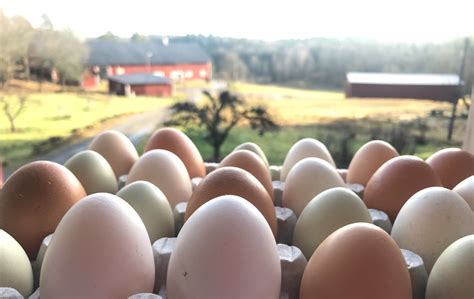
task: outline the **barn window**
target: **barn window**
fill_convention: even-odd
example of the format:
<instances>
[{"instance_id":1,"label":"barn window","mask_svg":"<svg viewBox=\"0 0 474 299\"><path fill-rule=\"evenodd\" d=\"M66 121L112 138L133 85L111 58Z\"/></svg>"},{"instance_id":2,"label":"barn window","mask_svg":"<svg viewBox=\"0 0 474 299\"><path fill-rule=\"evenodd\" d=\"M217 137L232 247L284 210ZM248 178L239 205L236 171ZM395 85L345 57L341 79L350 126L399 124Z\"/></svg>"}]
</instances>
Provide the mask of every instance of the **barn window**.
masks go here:
<instances>
[{"instance_id":1,"label":"barn window","mask_svg":"<svg viewBox=\"0 0 474 299\"><path fill-rule=\"evenodd\" d=\"M162 71L156 71L152 73L154 74L153 75L161 77L165 77L165 73Z\"/></svg>"},{"instance_id":2,"label":"barn window","mask_svg":"<svg viewBox=\"0 0 474 299\"><path fill-rule=\"evenodd\" d=\"M115 71L117 75L121 75L125 73L125 69L119 66L117 66L115 70Z\"/></svg>"},{"instance_id":3,"label":"barn window","mask_svg":"<svg viewBox=\"0 0 474 299\"><path fill-rule=\"evenodd\" d=\"M192 70L187 70L185 73L185 78L192 78L193 76L194 75Z\"/></svg>"},{"instance_id":4,"label":"barn window","mask_svg":"<svg viewBox=\"0 0 474 299\"><path fill-rule=\"evenodd\" d=\"M208 77L207 76L207 71L205 69L201 69L199 72L199 76L202 78Z\"/></svg>"},{"instance_id":5,"label":"barn window","mask_svg":"<svg viewBox=\"0 0 474 299\"><path fill-rule=\"evenodd\" d=\"M184 77L184 72L181 70L174 70L176 71L172 71L170 75L171 79L178 80L176 79L180 79Z\"/></svg>"}]
</instances>

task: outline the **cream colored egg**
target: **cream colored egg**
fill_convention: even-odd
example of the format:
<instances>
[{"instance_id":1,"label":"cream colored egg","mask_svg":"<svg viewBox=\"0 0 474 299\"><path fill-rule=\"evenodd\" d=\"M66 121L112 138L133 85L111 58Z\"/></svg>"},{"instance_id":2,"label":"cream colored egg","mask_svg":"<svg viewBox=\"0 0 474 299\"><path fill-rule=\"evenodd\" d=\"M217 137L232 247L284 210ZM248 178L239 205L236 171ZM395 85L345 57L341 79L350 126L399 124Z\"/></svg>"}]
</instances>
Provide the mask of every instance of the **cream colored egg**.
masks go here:
<instances>
[{"instance_id":1,"label":"cream colored egg","mask_svg":"<svg viewBox=\"0 0 474 299\"><path fill-rule=\"evenodd\" d=\"M315 139L309 138L305 138L295 143L290 149L287 154L282 167L280 180L285 181L290 171L295 164L299 161L305 158L312 157L319 158L326 161L335 168L335 163L330 153L324 144L319 141Z\"/></svg>"},{"instance_id":2,"label":"cream colored egg","mask_svg":"<svg viewBox=\"0 0 474 299\"><path fill-rule=\"evenodd\" d=\"M173 237L175 232L173 213L166 197L160 189L151 183L144 181L136 181L126 186L117 193L116 195L128 202L133 207L144 223L152 244L157 240L163 237Z\"/></svg>"},{"instance_id":3,"label":"cream colored egg","mask_svg":"<svg viewBox=\"0 0 474 299\"><path fill-rule=\"evenodd\" d=\"M319 158L312 157L303 159L296 163L288 175L282 197L282 205L293 210L297 216L299 216L307 204L318 194L325 190L336 187L344 187L345 185L343 180L334 167L327 162Z\"/></svg>"},{"instance_id":4,"label":"cream colored egg","mask_svg":"<svg viewBox=\"0 0 474 299\"><path fill-rule=\"evenodd\" d=\"M98 153L90 150L86 150L76 154L67 161L64 165L67 168L76 176L84 188L87 194L91 194L101 192L105 192L113 194L117 192L118 186L114 172L107 160Z\"/></svg>"},{"instance_id":5,"label":"cream colored egg","mask_svg":"<svg viewBox=\"0 0 474 299\"><path fill-rule=\"evenodd\" d=\"M263 161L267 167L269 167L269 163L267 158L264 152L257 144L250 142L246 142L236 147L233 151L242 150L248 150L253 152L259 156Z\"/></svg>"},{"instance_id":6,"label":"cream colored egg","mask_svg":"<svg viewBox=\"0 0 474 299\"><path fill-rule=\"evenodd\" d=\"M115 195L104 193L96 193L83 198L66 213L59 224L46 251L41 269L40 282L41 298L124 298L139 293L149 293L153 291L155 276L154 260L152 247L144 224L133 208L126 202Z\"/></svg>"},{"instance_id":7,"label":"cream colored egg","mask_svg":"<svg viewBox=\"0 0 474 299\"><path fill-rule=\"evenodd\" d=\"M370 215L367 208L361 199L353 192L345 188L337 187L326 190L320 193L309 202L300 215L296 224L293 236L293 245L301 249L306 258L309 260L316 249L331 233L344 226L351 223L361 222L372 223Z\"/></svg>"},{"instance_id":8,"label":"cream colored egg","mask_svg":"<svg viewBox=\"0 0 474 299\"><path fill-rule=\"evenodd\" d=\"M474 297L474 235L469 235L456 241L447 248L439 257L434 265L429 277L427 285L426 294L426 299L439 298L464 298L469 299Z\"/></svg>"},{"instance_id":9,"label":"cream colored egg","mask_svg":"<svg viewBox=\"0 0 474 299\"><path fill-rule=\"evenodd\" d=\"M176 244L170 259L167 276L167 284L168 298L279 298L281 281L281 267L277 247L271 229L262 214L250 203L241 197L230 195L225 195L213 199L202 205L188 220L182 228L177 238Z\"/></svg>"},{"instance_id":10,"label":"cream colored egg","mask_svg":"<svg viewBox=\"0 0 474 299\"><path fill-rule=\"evenodd\" d=\"M471 208L474 213L474 176L470 176L464 180L454 187L453 191L457 192L462 197L464 198Z\"/></svg>"},{"instance_id":11,"label":"cream colored egg","mask_svg":"<svg viewBox=\"0 0 474 299\"><path fill-rule=\"evenodd\" d=\"M423 260L428 273L430 272L436 260L440 255L451 243L460 238L474 233L474 216L469 206L464 199L455 192L441 187L431 187L422 190L414 194L402 207L392 227L391 235L401 248L410 250L421 256Z\"/></svg>"},{"instance_id":12,"label":"cream colored egg","mask_svg":"<svg viewBox=\"0 0 474 299\"><path fill-rule=\"evenodd\" d=\"M3 230L0 230L0 287L8 287L16 289L22 296L27 297L33 292L33 275L30 261L26 253L21 246L16 240Z\"/></svg>"},{"instance_id":13,"label":"cream colored egg","mask_svg":"<svg viewBox=\"0 0 474 299\"><path fill-rule=\"evenodd\" d=\"M183 162L174 154L166 150L152 150L145 153L133 166L127 179L126 185L141 180L150 182L159 188L165 195L169 202L172 210L178 202L187 202L192 194L192 185L186 168Z\"/></svg>"}]
</instances>

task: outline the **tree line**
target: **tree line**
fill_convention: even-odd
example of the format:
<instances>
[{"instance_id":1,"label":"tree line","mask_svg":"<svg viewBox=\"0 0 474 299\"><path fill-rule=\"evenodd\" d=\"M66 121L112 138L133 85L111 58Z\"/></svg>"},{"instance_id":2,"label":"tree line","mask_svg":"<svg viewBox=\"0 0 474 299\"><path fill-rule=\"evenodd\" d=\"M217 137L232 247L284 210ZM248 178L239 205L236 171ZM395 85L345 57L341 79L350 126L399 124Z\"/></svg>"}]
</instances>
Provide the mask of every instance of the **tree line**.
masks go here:
<instances>
[{"instance_id":1,"label":"tree line","mask_svg":"<svg viewBox=\"0 0 474 299\"><path fill-rule=\"evenodd\" d=\"M63 85L67 83L78 83L83 69L83 65L87 52L86 46L76 37L72 31L68 29L62 30L56 30L51 21L45 14L43 17L43 22L39 28L35 28L23 17L19 16L7 17L0 9L0 46L0 88L11 78L34 79L39 81L46 80L61 82Z\"/></svg>"},{"instance_id":2,"label":"tree line","mask_svg":"<svg viewBox=\"0 0 474 299\"><path fill-rule=\"evenodd\" d=\"M434 43L385 43L372 40L317 38L302 40L286 40L270 42L242 39L223 38L211 36L190 36L170 38L170 42L194 42L199 44L208 52L212 59L215 77L231 80L244 80L262 83L280 84L304 87L318 87L339 89L343 88L346 73L351 71L370 72L411 73L451 73L458 74L460 70L464 44L464 39L454 39L449 41ZM466 93L469 93L474 79L474 37L471 37L464 75Z\"/></svg>"}]
</instances>

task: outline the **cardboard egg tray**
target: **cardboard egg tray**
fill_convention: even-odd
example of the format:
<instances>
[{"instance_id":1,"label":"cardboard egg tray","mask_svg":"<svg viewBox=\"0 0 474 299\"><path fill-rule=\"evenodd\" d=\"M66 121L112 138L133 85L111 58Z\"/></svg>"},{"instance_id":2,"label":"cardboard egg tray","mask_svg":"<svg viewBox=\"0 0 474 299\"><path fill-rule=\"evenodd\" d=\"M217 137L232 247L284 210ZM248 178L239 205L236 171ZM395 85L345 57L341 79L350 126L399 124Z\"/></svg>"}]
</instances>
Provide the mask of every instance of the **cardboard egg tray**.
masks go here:
<instances>
[{"instance_id":1,"label":"cardboard egg tray","mask_svg":"<svg viewBox=\"0 0 474 299\"><path fill-rule=\"evenodd\" d=\"M294 230L297 220L295 213L290 209L281 206L284 182L273 180L275 210L278 224L276 240L281 266L282 274L280 298L290 299L299 297L300 284L307 261L299 248L291 245ZM168 264L176 242L176 237L158 239L152 244L155 266L155 279L154 294L136 294L128 298L142 299L167 298L166 285ZM402 253L405 259L412 283L412 294L414 299L424 298L428 275L421 257L411 251L402 249ZM52 237L50 234L43 241L36 260L32 262L35 292L27 298L40 299L39 278L44 257ZM386 213L373 209L369 209L373 223L390 234L392 225ZM184 218L187 202L181 202L176 205L173 211L177 236L184 223ZM0 288L0 298L23 298L16 290L9 288ZM364 187L356 184L346 186L362 198ZM271 165L272 179L278 179L281 167ZM216 167L217 163L206 163L206 173L212 172ZM193 179L192 184L194 189L200 183L201 179ZM127 176L123 176L119 179L120 189L124 184ZM345 170L338 170L341 175L345 175Z\"/></svg>"}]
</instances>

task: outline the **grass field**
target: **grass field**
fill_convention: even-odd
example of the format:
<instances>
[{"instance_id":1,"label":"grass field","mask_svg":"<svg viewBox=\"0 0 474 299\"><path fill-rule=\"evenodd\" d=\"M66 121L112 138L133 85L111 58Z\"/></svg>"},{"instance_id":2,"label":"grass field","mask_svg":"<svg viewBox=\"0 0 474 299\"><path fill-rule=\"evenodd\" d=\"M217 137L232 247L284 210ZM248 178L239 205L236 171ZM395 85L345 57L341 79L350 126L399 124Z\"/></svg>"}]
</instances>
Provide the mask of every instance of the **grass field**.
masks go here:
<instances>
[{"instance_id":1,"label":"grass field","mask_svg":"<svg viewBox=\"0 0 474 299\"><path fill-rule=\"evenodd\" d=\"M48 140L52 146L64 140L71 141L71 138L82 138L84 133L95 133L94 127L105 121L110 121L118 116L153 110L170 105L174 100L168 99L144 97L129 98L108 96L103 94L75 93L49 93L33 93L28 96L24 111L20 114L15 122L18 132L12 133L5 115L0 114L0 159L9 162L21 161L42 150L47 150ZM17 102L16 96L5 96L6 100L13 104Z\"/></svg>"}]
</instances>

